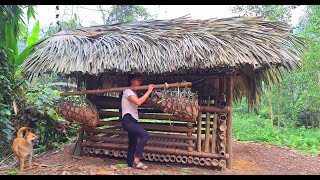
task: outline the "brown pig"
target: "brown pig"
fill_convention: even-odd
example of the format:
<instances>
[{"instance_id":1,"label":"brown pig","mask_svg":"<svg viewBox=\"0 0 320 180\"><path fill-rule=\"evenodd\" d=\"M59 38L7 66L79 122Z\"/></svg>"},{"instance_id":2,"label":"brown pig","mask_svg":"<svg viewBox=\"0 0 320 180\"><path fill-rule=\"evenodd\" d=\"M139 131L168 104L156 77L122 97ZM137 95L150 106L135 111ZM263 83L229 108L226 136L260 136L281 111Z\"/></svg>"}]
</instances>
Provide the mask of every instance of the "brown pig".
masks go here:
<instances>
[{"instance_id":1,"label":"brown pig","mask_svg":"<svg viewBox=\"0 0 320 180\"><path fill-rule=\"evenodd\" d=\"M94 128L96 127L99 121L99 118L92 108L79 106L75 106L70 102L63 102L59 104L61 109L60 111L61 115L62 115L67 118L66 119L70 121L72 120L76 120L83 128L87 127Z\"/></svg>"},{"instance_id":2,"label":"brown pig","mask_svg":"<svg viewBox=\"0 0 320 180\"><path fill-rule=\"evenodd\" d=\"M163 97L161 97L161 93L159 92L155 92L156 96L152 97L151 101L156 104L162 107L163 111L163 112L172 114L180 118L180 120L187 121L191 120L196 122L196 118L198 114L199 108L199 107L196 100L195 104L191 107L191 106L190 102L187 97L171 97L170 95L166 95Z\"/></svg>"}]
</instances>

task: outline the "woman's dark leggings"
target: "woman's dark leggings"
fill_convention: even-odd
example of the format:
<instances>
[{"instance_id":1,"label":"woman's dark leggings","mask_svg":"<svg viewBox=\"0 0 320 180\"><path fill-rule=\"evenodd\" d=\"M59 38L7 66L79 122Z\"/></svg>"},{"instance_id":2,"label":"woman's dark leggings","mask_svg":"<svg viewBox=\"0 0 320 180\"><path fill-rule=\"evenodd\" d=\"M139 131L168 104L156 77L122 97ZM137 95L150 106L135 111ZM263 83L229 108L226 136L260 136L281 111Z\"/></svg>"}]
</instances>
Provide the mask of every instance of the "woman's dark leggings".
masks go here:
<instances>
[{"instance_id":1,"label":"woman's dark leggings","mask_svg":"<svg viewBox=\"0 0 320 180\"><path fill-rule=\"evenodd\" d=\"M143 150L147 142L149 137L148 133L144 128L140 127L137 120L133 118L131 114L127 113L128 114L125 114L121 120L123 129L128 132L129 146L128 145L127 159L127 163L129 167L132 167L134 159L134 156L142 158L142 156ZM139 143L138 141L138 137L140 138Z\"/></svg>"}]
</instances>

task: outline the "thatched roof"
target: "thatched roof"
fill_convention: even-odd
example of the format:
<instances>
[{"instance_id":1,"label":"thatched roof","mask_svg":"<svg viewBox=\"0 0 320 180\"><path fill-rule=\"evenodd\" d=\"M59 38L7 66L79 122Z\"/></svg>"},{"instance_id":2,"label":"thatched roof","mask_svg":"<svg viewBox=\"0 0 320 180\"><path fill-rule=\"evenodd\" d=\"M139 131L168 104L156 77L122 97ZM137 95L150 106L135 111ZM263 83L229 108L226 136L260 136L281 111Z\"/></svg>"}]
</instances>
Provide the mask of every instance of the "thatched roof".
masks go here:
<instances>
[{"instance_id":1,"label":"thatched roof","mask_svg":"<svg viewBox=\"0 0 320 180\"><path fill-rule=\"evenodd\" d=\"M187 17L182 17L177 19L167 20L150 20L131 23L88 27L71 30L64 30L34 46L32 54L22 63L25 68L24 72L31 77L44 73L50 72L67 75L78 74L87 74L96 75L102 73L114 73L118 74L139 72L150 75L180 73L220 73L237 72L243 76L243 82L241 86L251 89L250 91L257 92L256 87L264 79L269 79L269 72L275 73L274 68L283 67L288 70L301 66L302 43L299 39L289 33L289 24L282 22L265 20L261 17L238 17L202 20L193 20Z\"/></svg>"}]
</instances>

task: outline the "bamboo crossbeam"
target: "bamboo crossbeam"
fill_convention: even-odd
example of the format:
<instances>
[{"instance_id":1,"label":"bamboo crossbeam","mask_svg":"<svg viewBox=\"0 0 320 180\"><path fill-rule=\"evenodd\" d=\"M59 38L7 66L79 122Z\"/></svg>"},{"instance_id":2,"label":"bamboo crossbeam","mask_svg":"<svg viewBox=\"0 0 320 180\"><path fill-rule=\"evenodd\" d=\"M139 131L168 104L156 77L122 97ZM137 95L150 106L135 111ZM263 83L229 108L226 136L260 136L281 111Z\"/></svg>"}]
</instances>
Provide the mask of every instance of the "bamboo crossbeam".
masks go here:
<instances>
[{"instance_id":1,"label":"bamboo crossbeam","mask_svg":"<svg viewBox=\"0 0 320 180\"><path fill-rule=\"evenodd\" d=\"M163 125L148 123L139 123L139 125L143 128L147 130L157 131L174 132L195 132L195 130L194 129L190 129L186 127L178 126ZM122 126L121 122L111 121L101 121L100 120L99 125L111 126L122 127Z\"/></svg>"},{"instance_id":2,"label":"bamboo crossbeam","mask_svg":"<svg viewBox=\"0 0 320 180\"><path fill-rule=\"evenodd\" d=\"M207 153L203 152L199 152L195 151L189 152L185 150L183 150L172 148L164 148L148 146L145 146L144 151L144 152L157 153L174 155L191 156L195 156L201 158L201 157L206 158L221 158L219 154ZM129 147L128 146L127 144L121 144L103 143L96 143L88 145L84 141L83 146L84 147L101 148L105 148L121 150L125 150Z\"/></svg>"},{"instance_id":3,"label":"bamboo crossbeam","mask_svg":"<svg viewBox=\"0 0 320 180\"><path fill-rule=\"evenodd\" d=\"M121 107L121 100L118 98L102 96L99 97L99 98L101 97L101 99L94 98L91 102L103 109L120 109ZM200 111L204 113L208 112L213 113L229 113L230 109L229 105L222 108L217 106L200 106ZM148 99L145 103L140 106L140 108L151 108L155 111L153 112L163 112L158 108Z\"/></svg>"},{"instance_id":4,"label":"bamboo crossbeam","mask_svg":"<svg viewBox=\"0 0 320 180\"><path fill-rule=\"evenodd\" d=\"M174 122L170 123L164 122L165 123L153 122L151 119L151 122L139 122L139 124L146 124L159 125L170 126L183 127L187 127L189 128L187 124L188 123L182 122L178 122L180 123ZM103 120L99 121L97 125L97 127L101 126L105 126L109 124L106 122L117 122L121 123L119 119L116 120L106 120L108 121ZM195 127L192 124L191 128ZM187 122L190 123L192 122ZM111 128L110 126L109 128Z\"/></svg>"},{"instance_id":5,"label":"bamboo crossbeam","mask_svg":"<svg viewBox=\"0 0 320 180\"><path fill-rule=\"evenodd\" d=\"M177 117L173 115L168 115L150 114L140 114L138 113L139 118L142 119L149 119L166 120L178 121L185 122L193 122L193 120L191 119L183 119L181 120ZM121 116L121 113L119 112L109 111L99 110L98 109L99 117L103 119L104 118L117 117Z\"/></svg>"},{"instance_id":6,"label":"bamboo crossbeam","mask_svg":"<svg viewBox=\"0 0 320 180\"><path fill-rule=\"evenodd\" d=\"M86 137L83 139L93 141L87 144L91 144L93 142L97 142L101 141L109 143L109 142L119 144L126 144L128 143L128 139L127 136L123 137L107 137L95 136L91 137ZM147 145L165 145L173 147L193 147L194 145L186 143L178 142L166 142L149 139L147 142Z\"/></svg>"},{"instance_id":7,"label":"bamboo crossbeam","mask_svg":"<svg viewBox=\"0 0 320 180\"><path fill-rule=\"evenodd\" d=\"M154 133L150 133L149 131L149 137L158 137L162 138L179 139L189 140L193 140L196 138L193 136L189 136L176 134L172 134ZM127 135L127 132L123 130L119 130L105 129L91 129L93 130L88 130L89 133L100 134L102 133L107 134L114 134L123 135Z\"/></svg>"},{"instance_id":8,"label":"bamboo crossbeam","mask_svg":"<svg viewBox=\"0 0 320 180\"><path fill-rule=\"evenodd\" d=\"M110 92L116 92L123 91L126 89L131 89L135 91L142 90L146 90L148 89L148 85L143 85L145 86L129 87L120 87L105 89L87 90L82 91L72 92L61 93L60 96L80 95L87 94L94 94ZM159 84L154 86L154 89L173 88L178 87L183 87L192 86L192 83L190 82L181 82L179 83L163 84Z\"/></svg>"}]
</instances>

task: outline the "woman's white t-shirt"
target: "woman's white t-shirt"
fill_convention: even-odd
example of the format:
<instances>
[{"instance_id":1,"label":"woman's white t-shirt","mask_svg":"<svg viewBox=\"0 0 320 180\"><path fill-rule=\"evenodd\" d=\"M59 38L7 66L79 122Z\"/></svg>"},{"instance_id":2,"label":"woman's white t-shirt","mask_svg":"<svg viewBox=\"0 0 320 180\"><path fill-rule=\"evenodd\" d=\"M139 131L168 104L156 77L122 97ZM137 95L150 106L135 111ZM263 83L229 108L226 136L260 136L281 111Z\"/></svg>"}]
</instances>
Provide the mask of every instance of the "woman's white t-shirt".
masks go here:
<instances>
[{"instance_id":1,"label":"woman's white t-shirt","mask_svg":"<svg viewBox=\"0 0 320 180\"><path fill-rule=\"evenodd\" d=\"M121 102L122 114L122 118L125 114L129 113L131 114L133 118L137 120L139 119L138 114L138 106L133 103L129 100L129 96L133 95L134 96L138 97L136 93L130 89L127 89L123 91L123 94Z\"/></svg>"}]
</instances>

